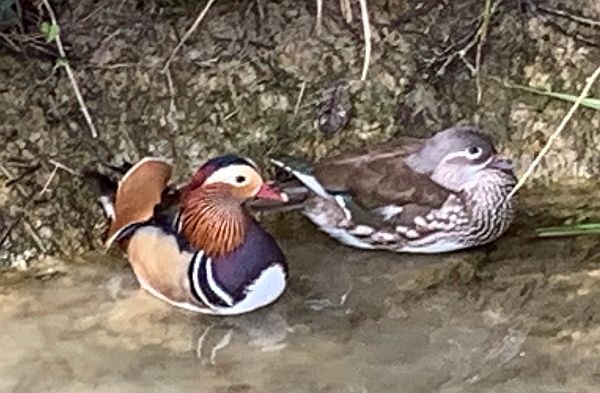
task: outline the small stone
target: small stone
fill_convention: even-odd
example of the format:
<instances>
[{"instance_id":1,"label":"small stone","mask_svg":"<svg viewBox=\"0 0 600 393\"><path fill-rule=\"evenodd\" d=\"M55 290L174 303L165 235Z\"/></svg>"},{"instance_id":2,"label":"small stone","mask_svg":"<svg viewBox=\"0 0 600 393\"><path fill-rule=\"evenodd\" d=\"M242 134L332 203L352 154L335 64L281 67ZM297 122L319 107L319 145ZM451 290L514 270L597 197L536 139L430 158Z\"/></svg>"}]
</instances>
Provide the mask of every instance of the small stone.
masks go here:
<instances>
[{"instance_id":1,"label":"small stone","mask_svg":"<svg viewBox=\"0 0 600 393\"><path fill-rule=\"evenodd\" d=\"M42 136L40 132L33 132L29 137L29 141L34 142L35 142L42 138L40 137Z\"/></svg>"},{"instance_id":2,"label":"small stone","mask_svg":"<svg viewBox=\"0 0 600 393\"><path fill-rule=\"evenodd\" d=\"M12 266L16 268L16 269L20 271L24 271L27 270L27 264L25 259L23 255L18 255L13 261Z\"/></svg>"},{"instance_id":3,"label":"small stone","mask_svg":"<svg viewBox=\"0 0 600 393\"><path fill-rule=\"evenodd\" d=\"M39 234L42 238L49 239L53 236L53 232L51 228L48 226L42 226L39 230Z\"/></svg>"}]
</instances>

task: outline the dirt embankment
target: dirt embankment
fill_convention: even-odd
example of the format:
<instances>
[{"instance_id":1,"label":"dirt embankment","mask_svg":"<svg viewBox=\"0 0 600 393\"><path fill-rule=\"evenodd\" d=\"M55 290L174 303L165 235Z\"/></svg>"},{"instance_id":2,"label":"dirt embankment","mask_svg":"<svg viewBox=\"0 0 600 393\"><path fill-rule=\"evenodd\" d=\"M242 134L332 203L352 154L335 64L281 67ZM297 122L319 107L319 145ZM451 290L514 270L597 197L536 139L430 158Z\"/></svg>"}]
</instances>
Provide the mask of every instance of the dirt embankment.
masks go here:
<instances>
[{"instance_id":1,"label":"dirt embankment","mask_svg":"<svg viewBox=\"0 0 600 393\"><path fill-rule=\"evenodd\" d=\"M485 41L480 45L478 31L482 23L483 2L472 0L407 2L398 0L369 2L372 31L373 54L367 82L358 81L363 63L363 45L359 6L353 2L351 21L341 13L338 2L325 2L321 34L315 32L316 2L218 2L172 62L169 76L161 72L162 65L200 9L162 8L149 1L86 1L63 2L56 8L69 58L100 137L92 139L63 70L55 69L51 50L41 51L27 40L6 33L0 55L0 237L0 263L24 266L39 253L78 252L94 246L103 221L91 195L77 174L84 168L103 162L117 164L149 154L171 157L177 165L177 177L185 176L208 156L227 151L237 151L260 160L271 154L303 154L317 158L333 151L385 140L396 135L425 135L457 122L477 123L501 140L501 146L523 166L527 165L567 110L566 104L504 88L497 80L576 93L600 59L598 48L600 5L596 0L578 0L563 6L561 1L494 1ZM600 115L590 110L580 110L536 175L541 181L559 181L591 178L599 175ZM351 105L350 122L342 129L323 133L318 126L315 109L326 102L333 88L341 87L344 102ZM482 54L479 70L475 72L478 47ZM482 101L477 103L477 78L480 82Z\"/></svg>"}]
</instances>

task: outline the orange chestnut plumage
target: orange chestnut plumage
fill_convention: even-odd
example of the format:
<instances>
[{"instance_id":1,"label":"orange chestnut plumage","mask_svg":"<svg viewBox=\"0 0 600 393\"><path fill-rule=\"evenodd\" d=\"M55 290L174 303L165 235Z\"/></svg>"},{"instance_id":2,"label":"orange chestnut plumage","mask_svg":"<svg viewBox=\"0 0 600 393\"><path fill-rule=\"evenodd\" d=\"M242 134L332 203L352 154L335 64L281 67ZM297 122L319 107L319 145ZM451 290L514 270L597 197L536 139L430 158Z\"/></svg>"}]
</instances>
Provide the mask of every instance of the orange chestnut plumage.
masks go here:
<instances>
[{"instance_id":1,"label":"orange chestnut plumage","mask_svg":"<svg viewBox=\"0 0 600 393\"><path fill-rule=\"evenodd\" d=\"M183 193L181 212L181 231L190 244L196 248L204 250L207 255L214 256L226 255L236 249L243 241L250 218L243 205L245 201L254 198L277 200L284 202L288 200L287 195L266 184L258 173L252 162L237 156L222 156L207 162L201 167Z\"/></svg>"}]
</instances>

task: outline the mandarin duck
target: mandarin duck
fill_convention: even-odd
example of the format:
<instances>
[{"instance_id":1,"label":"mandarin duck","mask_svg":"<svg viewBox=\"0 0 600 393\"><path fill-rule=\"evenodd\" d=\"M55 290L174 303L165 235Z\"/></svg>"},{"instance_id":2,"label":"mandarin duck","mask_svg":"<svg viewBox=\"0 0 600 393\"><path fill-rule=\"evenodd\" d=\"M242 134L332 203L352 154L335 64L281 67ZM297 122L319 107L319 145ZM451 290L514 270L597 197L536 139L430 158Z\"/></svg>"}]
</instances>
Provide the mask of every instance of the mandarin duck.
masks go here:
<instances>
[{"instance_id":1,"label":"mandarin duck","mask_svg":"<svg viewBox=\"0 0 600 393\"><path fill-rule=\"evenodd\" d=\"M320 161L309 168L291 160L272 160L273 164L288 175L287 181L280 181L279 187L284 190L302 211L318 228L346 245L364 249L382 249L397 252L424 253L438 253L458 250L493 242L506 231L513 219L513 200L505 200L516 182L510 161L499 157L491 139L477 129L469 127L453 127L440 132L426 140L408 138L357 153L343 155ZM257 209L269 208L264 204Z\"/></svg>"},{"instance_id":2,"label":"mandarin duck","mask_svg":"<svg viewBox=\"0 0 600 393\"><path fill-rule=\"evenodd\" d=\"M106 248L116 243L125 251L140 285L153 295L175 306L201 313L221 315L234 315L249 312L270 304L280 297L286 288L287 267L284 255L276 242L246 210L244 203L251 198L262 198L285 201L288 196L264 183L253 161L234 155L226 155L208 160L195 174L188 184L178 189L169 185L172 167L166 160L148 157L131 166L117 184L97 172L87 176L95 178L95 183L100 192L99 199L109 220L105 243Z\"/></svg>"}]
</instances>

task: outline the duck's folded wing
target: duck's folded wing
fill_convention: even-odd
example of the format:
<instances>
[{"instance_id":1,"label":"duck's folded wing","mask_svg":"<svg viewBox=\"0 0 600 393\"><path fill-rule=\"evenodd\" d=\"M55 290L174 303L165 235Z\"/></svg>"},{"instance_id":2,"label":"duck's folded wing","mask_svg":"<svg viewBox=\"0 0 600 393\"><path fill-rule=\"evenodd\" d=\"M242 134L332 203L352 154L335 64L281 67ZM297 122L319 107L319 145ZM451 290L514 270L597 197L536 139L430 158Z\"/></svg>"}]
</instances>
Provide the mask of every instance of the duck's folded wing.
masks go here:
<instances>
[{"instance_id":1,"label":"duck's folded wing","mask_svg":"<svg viewBox=\"0 0 600 393\"><path fill-rule=\"evenodd\" d=\"M130 226L149 220L155 215L155 209L161 202L171 176L172 168L171 164L164 159L148 157L143 159L130 168L120 181L116 193L114 201L114 218L111 222L105 244L108 248L120 234Z\"/></svg>"},{"instance_id":2,"label":"duck's folded wing","mask_svg":"<svg viewBox=\"0 0 600 393\"><path fill-rule=\"evenodd\" d=\"M281 169L285 173L291 174L292 178L277 182L278 187L284 190L290 197L290 202L285 204L285 208L291 205L302 206L302 202L309 196L311 192L325 198L337 195L351 198L355 204L366 210L406 205L412 203L437 208L448 198L449 191L431 180L428 175L416 173L404 161L423 144L423 140L415 138L401 138L384 144L363 149L362 151L342 154L322 160L311 166L298 160L283 158L272 161L276 168ZM272 210L281 210L281 203L271 203L272 206L265 206L264 202L260 201L251 205L261 211Z\"/></svg>"},{"instance_id":3,"label":"duck's folded wing","mask_svg":"<svg viewBox=\"0 0 600 393\"><path fill-rule=\"evenodd\" d=\"M379 144L366 147L360 149L338 154L321 160L317 164L317 166L349 165L351 166L381 160L394 160L398 159L403 160L411 154L416 152L423 144L427 140L418 138L401 137Z\"/></svg>"},{"instance_id":4,"label":"duck's folded wing","mask_svg":"<svg viewBox=\"0 0 600 393\"><path fill-rule=\"evenodd\" d=\"M319 163L314 169L314 175L326 190L333 192L346 193L351 195L355 202L368 209L377 208L392 205L401 206L414 203L421 205L433 207L440 207L447 199L450 191L431 180L429 176L415 172L404 162L404 157L400 156L392 157L379 156L379 158L348 160L339 162Z\"/></svg>"}]
</instances>

